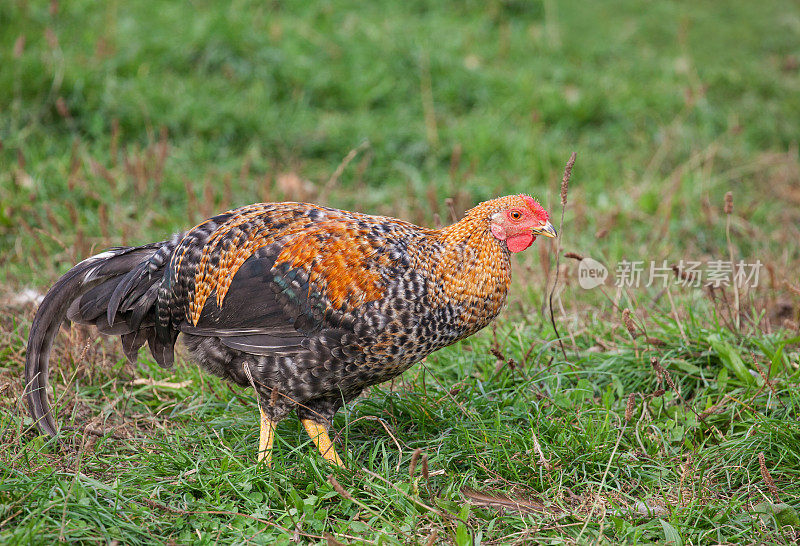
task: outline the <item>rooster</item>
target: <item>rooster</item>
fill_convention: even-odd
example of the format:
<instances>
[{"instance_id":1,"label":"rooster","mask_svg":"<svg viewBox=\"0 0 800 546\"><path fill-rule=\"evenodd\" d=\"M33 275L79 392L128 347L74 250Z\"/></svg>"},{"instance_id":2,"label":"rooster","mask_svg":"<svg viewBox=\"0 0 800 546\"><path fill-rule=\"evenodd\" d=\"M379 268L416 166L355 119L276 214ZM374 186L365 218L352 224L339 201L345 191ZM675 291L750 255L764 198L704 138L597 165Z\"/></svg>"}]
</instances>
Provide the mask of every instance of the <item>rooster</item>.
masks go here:
<instances>
[{"instance_id":1,"label":"rooster","mask_svg":"<svg viewBox=\"0 0 800 546\"><path fill-rule=\"evenodd\" d=\"M172 367L175 344L179 333L191 359L213 374L256 391L260 417L259 459L269 466L276 424L294 409L323 457L334 465L343 465L327 433L334 415L342 405L358 396L364 388L393 378L434 351L469 336L487 326L504 305L511 278L510 254L526 250L538 236L556 237L547 212L530 196L512 195L484 202L469 210L461 221L440 229L423 228L404 221L302 203L258 203L222 213L166 241L135 247L115 247L78 263L51 287L35 315L29 335L25 367L27 404L40 431L55 437L58 429L47 399L48 365L53 340L63 321L95 325L102 334L120 336L125 356L133 362L145 342L159 366Z\"/></svg>"}]
</instances>

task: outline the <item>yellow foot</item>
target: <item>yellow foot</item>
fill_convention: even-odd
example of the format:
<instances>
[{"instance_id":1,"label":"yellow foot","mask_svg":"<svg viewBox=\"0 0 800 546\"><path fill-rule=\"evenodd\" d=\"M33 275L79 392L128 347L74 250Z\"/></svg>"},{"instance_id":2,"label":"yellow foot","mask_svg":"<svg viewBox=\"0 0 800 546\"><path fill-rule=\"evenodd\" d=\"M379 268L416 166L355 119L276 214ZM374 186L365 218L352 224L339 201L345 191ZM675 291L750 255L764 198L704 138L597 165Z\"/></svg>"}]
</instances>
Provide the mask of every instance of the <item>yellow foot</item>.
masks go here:
<instances>
[{"instance_id":1,"label":"yellow foot","mask_svg":"<svg viewBox=\"0 0 800 546\"><path fill-rule=\"evenodd\" d=\"M275 423L268 418L259 405L260 415L260 436L258 456L258 461L263 463L267 466L271 466L273 441L274 439Z\"/></svg>"},{"instance_id":2,"label":"yellow foot","mask_svg":"<svg viewBox=\"0 0 800 546\"><path fill-rule=\"evenodd\" d=\"M330 462L340 467L344 466L342 461L336 452L335 448L330 439L326 427L310 419L301 419L302 422L307 432L316 445L323 457Z\"/></svg>"}]
</instances>

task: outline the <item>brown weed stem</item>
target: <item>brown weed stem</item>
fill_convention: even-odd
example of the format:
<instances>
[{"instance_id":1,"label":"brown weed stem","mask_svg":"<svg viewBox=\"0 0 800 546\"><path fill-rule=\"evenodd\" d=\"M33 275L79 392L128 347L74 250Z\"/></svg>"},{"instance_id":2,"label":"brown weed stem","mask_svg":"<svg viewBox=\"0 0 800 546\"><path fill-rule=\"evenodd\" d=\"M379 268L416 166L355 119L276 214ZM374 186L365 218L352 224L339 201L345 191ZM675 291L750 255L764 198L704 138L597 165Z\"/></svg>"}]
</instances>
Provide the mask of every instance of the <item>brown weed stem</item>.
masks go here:
<instances>
[{"instance_id":1,"label":"brown weed stem","mask_svg":"<svg viewBox=\"0 0 800 546\"><path fill-rule=\"evenodd\" d=\"M553 303L553 297L558 284L561 240L564 215L570 178L576 158L576 152L573 151L566 165L562 180L560 196L561 198L561 213L556 244L556 253L555 276L553 284L549 294L549 312L552 325L561 350L565 360L567 360L566 352L554 318Z\"/></svg>"}]
</instances>

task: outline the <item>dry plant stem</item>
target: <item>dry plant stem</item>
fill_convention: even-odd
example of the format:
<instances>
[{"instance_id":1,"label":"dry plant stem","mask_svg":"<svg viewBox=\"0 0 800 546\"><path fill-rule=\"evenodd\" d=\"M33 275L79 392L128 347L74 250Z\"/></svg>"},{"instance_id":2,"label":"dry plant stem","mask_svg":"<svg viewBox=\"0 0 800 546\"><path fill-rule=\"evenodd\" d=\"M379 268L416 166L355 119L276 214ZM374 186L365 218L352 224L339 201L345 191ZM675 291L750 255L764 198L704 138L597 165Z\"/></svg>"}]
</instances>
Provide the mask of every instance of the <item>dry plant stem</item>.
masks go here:
<instances>
[{"instance_id":1,"label":"dry plant stem","mask_svg":"<svg viewBox=\"0 0 800 546\"><path fill-rule=\"evenodd\" d=\"M734 327L729 321L730 316L731 314L729 305L728 308L729 312L726 314L721 313L718 305L719 299L716 294L715 290L712 284L708 284L704 286L707 288L707 296L709 300L713 304L715 312L719 315L720 319L724 322L725 327L729 330L734 331Z\"/></svg>"},{"instance_id":2,"label":"dry plant stem","mask_svg":"<svg viewBox=\"0 0 800 546\"><path fill-rule=\"evenodd\" d=\"M724 200L724 211L726 215L726 237L730 261L732 269L734 268L734 254L730 235L731 217L733 210L733 199L732 192L728 191L725 195ZM733 286L734 294L735 323L737 335L741 326L741 316L739 292L736 280L736 271L734 270Z\"/></svg>"},{"instance_id":3,"label":"dry plant stem","mask_svg":"<svg viewBox=\"0 0 800 546\"><path fill-rule=\"evenodd\" d=\"M534 445L534 449L538 456L541 463L548 472L552 469L552 467L549 462L544 455L543 451L534 430L532 428L531 431L532 438Z\"/></svg>"},{"instance_id":4,"label":"dry plant stem","mask_svg":"<svg viewBox=\"0 0 800 546\"><path fill-rule=\"evenodd\" d=\"M556 255L555 274L554 281L549 294L549 312L552 325L565 361L567 360L565 349L555 321L553 307L553 297L557 286L559 274L561 239L563 235L562 231L566 202L567 192L573 166L576 159L576 152L572 152L565 168L561 186L561 213L558 231L558 236L556 240Z\"/></svg>"},{"instance_id":5,"label":"dry plant stem","mask_svg":"<svg viewBox=\"0 0 800 546\"><path fill-rule=\"evenodd\" d=\"M668 285L666 292L670 303L671 309L672 314L682 338L687 347L691 346L690 345L689 341L684 329L682 322L679 317L669 286Z\"/></svg>"},{"instance_id":6,"label":"dry plant stem","mask_svg":"<svg viewBox=\"0 0 800 546\"><path fill-rule=\"evenodd\" d=\"M751 357L756 368L758 372L761 376L764 381L765 385L769 388L777 401L785 408L787 407L785 403L781 400L773 382L769 377L771 373L772 365L771 361L767 372L765 372L757 360L755 355L751 350ZM763 385L759 391L759 392L764 389Z\"/></svg>"},{"instance_id":7,"label":"dry plant stem","mask_svg":"<svg viewBox=\"0 0 800 546\"><path fill-rule=\"evenodd\" d=\"M327 200L328 196L347 167L358 154L360 152L366 149L370 146L369 140L365 140L356 147L350 150L342 160L333 173L325 185L321 193L320 197L323 201Z\"/></svg>"},{"instance_id":8,"label":"dry plant stem","mask_svg":"<svg viewBox=\"0 0 800 546\"><path fill-rule=\"evenodd\" d=\"M572 343L573 349L577 354L578 350L575 335L568 327L567 331ZM562 297L561 299L560 292L557 296L557 299L562 316L566 317L567 315L566 311L564 307Z\"/></svg>"}]
</instances>

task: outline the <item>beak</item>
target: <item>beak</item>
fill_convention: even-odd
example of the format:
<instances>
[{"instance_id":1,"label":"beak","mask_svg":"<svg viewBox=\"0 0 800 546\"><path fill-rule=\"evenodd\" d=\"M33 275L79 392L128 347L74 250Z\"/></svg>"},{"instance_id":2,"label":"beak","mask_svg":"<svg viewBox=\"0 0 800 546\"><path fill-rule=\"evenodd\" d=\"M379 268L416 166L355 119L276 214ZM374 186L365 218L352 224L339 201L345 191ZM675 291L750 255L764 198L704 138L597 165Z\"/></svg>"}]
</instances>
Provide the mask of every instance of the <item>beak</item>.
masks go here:
<instances>
[{"instance_id":1,"label":"beak","mask_svg":"<svg viewBox=\"0 0 800 546\"><path fill-rule=\"evenodd\" d=\"M533 229L532 232L535 235L540 235L551 238L556 238L557 234L556 230L550 222L546 222L546 223L539 227Z\"/></svg>"}]
</instances>

